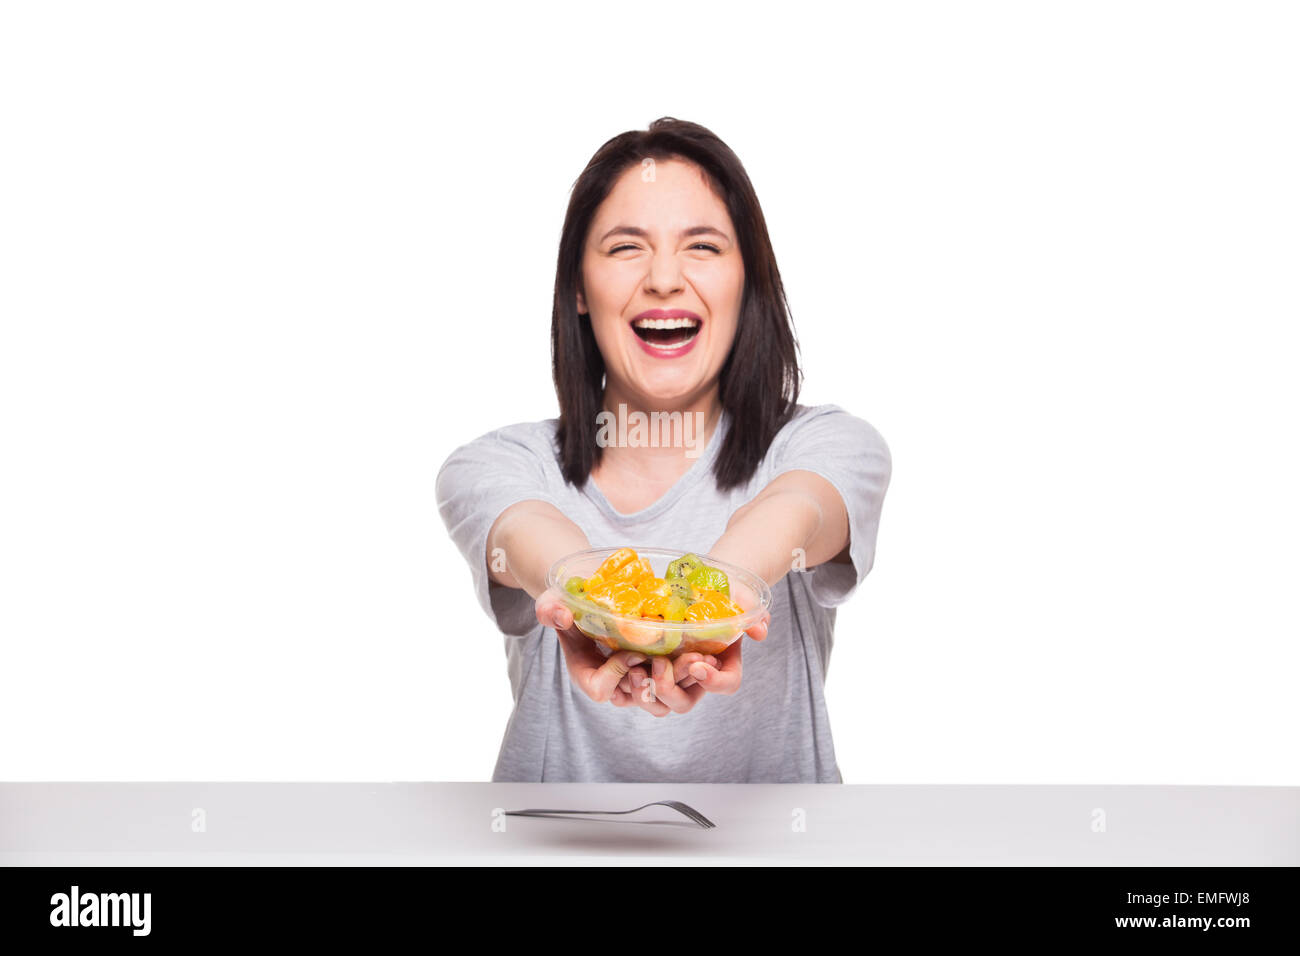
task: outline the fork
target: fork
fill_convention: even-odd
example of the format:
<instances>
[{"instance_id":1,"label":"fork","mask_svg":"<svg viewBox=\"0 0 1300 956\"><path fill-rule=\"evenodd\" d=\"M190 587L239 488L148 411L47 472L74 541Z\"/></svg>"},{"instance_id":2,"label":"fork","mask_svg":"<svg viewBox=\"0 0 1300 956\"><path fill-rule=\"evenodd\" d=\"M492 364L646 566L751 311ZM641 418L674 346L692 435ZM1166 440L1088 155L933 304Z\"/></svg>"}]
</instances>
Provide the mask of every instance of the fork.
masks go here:
<instances>
[{"instance_id":1,"label":"fork","mask_svg":"<svg viewBox=\"0 0 1300 956\"><path fill-rule=\"evenodd\" d=\"M663 806L674 810L685 816L703 829L714 828L715 824L698 811L683 802L671 800L654 801L633 809L616 811L536 809L505 811L505 815L532 816L570 815L574 814L587 815L625 815L635 813L653 806Z\"/></svg>"}]
</instances>

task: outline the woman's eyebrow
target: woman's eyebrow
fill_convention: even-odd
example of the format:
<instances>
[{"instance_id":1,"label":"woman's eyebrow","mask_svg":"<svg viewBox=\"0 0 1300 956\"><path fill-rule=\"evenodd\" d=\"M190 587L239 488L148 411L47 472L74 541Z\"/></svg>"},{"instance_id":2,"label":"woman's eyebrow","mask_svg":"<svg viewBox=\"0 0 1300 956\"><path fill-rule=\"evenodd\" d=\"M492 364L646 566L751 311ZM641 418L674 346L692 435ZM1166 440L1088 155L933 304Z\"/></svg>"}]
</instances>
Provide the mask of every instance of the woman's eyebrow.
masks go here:
<instances>
[{"instance_id":1,"label":"woman's eyebrow","mask_svg":"<svg viewBox=\"0 0 1300 956\"><path fill-rule=\"evenodd\" d=\"M648 238L648 232L640 227L625 225L618 225L609 230L601 238L599 242L603 242L612 236L618 234L634 235L643 238ZM714 234L730 241L730 236L721 230L707 225L697 225L681 231L680 236L684 238L704 234Z\"/></svg>"}]
</instances>

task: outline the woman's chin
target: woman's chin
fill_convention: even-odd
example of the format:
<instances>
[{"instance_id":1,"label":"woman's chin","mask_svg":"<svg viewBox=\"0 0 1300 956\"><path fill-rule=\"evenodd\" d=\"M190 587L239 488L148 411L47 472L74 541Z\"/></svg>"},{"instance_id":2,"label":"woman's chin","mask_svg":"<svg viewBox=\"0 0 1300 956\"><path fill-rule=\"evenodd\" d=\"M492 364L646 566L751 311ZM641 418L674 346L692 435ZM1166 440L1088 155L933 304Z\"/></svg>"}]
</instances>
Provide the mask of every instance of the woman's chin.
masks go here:
<instances>
[{"instance_id":1,"label":"woman's chin","mask_svg":"<svg viewBox=\"0 0 1300 956\"><path fill-rule=\"evenodd\" d=\"M691 399L707 390L708 383L698 374L686 374L684 369L682 375L664 371L651 376L646 376L634 382L635 390L644 397L652 407L670 407Z\"/></svg>"},{"instance_id":2,"label":"woman's chin","mask_svg":"<svg viewBox=\"0 0 1300 956\"><path fill-rule=\"evenodd\" d=\"M717 384L716 376L710 381L710 366L705 353L685 355L674 359L663 359L648 355L639 350L625 355L621 378L628 392L641 398L651 407L668 408L693 401Z\"/></svg>"}]
</instances>

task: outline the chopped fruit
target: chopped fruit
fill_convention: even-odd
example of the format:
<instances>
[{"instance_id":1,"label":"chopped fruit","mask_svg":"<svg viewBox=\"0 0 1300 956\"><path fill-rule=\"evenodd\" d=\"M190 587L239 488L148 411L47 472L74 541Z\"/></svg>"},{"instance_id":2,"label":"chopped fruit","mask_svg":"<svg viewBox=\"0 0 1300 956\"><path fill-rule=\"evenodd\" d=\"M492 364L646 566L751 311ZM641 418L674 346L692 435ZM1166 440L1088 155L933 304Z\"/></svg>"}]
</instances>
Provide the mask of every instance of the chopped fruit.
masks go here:
<instances>
[{"instance_id":1,"label":"chopped fruit","mask_svg":"<svg viewBox=\"0 0 1300 956\"><path fill-rule=\"evenodd\" d=\"M614 573L639 557L632 548L622 548L609 555L595 573L604 577L612 577Z\"/></svg>"},{"instance_id":2,"label":"chopped fruit","mask_svg":"<svg viewBox=\"0 0 1300 956\"><path fill-rule=\"evenodd\" d=\"M648 621L645 625L629 622L619 622L618 627L619 634L630 643L639 647L647 647L659 641L663 635L663 629L658 623Z\"/></svg>"},{"instance_id":3,"label":"chopped fruit","mask_svg":"<svg viewBox=\"0 0 1300 956\"><path fill-rule=\"evenodd\" d=\"M588 608L585 615L573 614L586 634L612 648L636 649L652 655L661 655L683 650L718 653L737 637L737 626L726 621L744 614L744 609L730 599L728 576L720 569L708 565L696 554L685 554L670 563L663 578L656 576L649 561L630 548L620 548L608 556L589 578L571 577L563 583L565 593L602 607L609 614L598 614ZM678 623L695 624L718 621L717 627L697 628L671 626Z\"/></svg>"},{"instance_id":4,"label":"chopped fruit","mask_svg":"<svg viewBox=\"0 0 1300 956\"><path fill-rule=\"evenodd\" d=\"M625 564L610 576L610 580L625 582L639 588L643 582L655 579L654 573L648 561L642 558L638 558Z\"/></svg>"},{"instance_id":5,"label":"chopped fruit","mask_svg":"<svg viewBox=\"0 0 1300 956\"><path fill-rule=\"evenodd\" d=\"M586 597L597 604L618 614L635 615L639 612L640 607L644 600L635 587L623 582L615 582L594 590L588 589Z\"/></svg>"},{"instance_id":6,"label":"chopped fruit","mask_svg":"<svg viewBox=\"0 0 1300 956\"><path fill-rule=\"evenodd\" d=\"M691 553L682 556L669 564L665 576L669 579L685 578L693 571L704 566L704 562L696 555Z\"/></svg>"},{"instance_id":7,"label":"chopped fruit","mask_svg":"<svg viewBox=\"0 0 1300 956\"><path fill-rule=\"evenodd\" d=\"M693 602L696 598L697 593L694 587L689 582L684 579L673 579L667 582L669 588L672 594L681 599L688 605Z\"/></svg>"},{"instance_id":8,"label":"chopped fruit","mask_svg":"<svg viewBox=\"0 0 1300 956\"><path fill-rule=\"evenodd\" d=\"M718 569L710 566L702 566L690 571L685 578L698 590L710 590L729 596L729 582L725 573Z\"/></svg>"}]
</instances>

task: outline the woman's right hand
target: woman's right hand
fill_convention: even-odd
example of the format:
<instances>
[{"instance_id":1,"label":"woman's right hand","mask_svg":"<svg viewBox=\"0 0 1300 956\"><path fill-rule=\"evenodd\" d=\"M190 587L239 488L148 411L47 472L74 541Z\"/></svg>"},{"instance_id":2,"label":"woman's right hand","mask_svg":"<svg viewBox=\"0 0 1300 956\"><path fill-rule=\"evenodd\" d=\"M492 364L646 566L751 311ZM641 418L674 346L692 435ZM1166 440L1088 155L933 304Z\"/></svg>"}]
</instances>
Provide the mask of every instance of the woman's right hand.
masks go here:
<instances>
[{"instance_id":1,"label":"woman's right hand","mask_svg":"<svg viewBox=\"0 0 1300 956\"><path fill-rule=\"evenodd\" d=\"M591 638L576 629L571 612L556 589L548 589L536 598L536 615L539 623L556 631L571 679L591 700L598 702L618 702L624 693L618 687L632 668L646 660L646 655L625 651L617 651L606 657ZM659 705L666 713L668 708Z\"/></svg>"}]
</instances>

